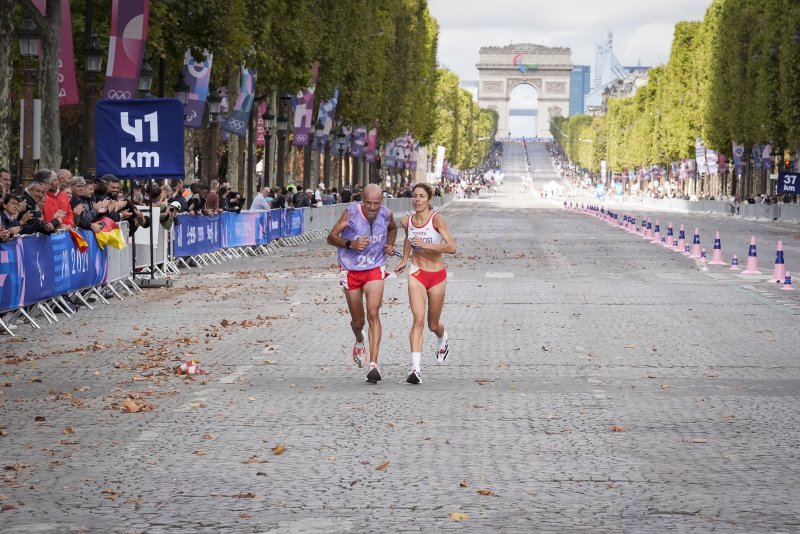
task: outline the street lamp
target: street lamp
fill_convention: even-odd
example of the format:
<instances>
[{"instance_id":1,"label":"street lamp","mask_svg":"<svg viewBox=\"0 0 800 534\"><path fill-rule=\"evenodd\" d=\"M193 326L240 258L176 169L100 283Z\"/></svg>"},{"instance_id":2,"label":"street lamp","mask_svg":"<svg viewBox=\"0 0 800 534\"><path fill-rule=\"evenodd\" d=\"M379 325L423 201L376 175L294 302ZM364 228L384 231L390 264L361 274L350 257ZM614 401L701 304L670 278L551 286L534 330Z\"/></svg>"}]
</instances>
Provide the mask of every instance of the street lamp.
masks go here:
<instances>
[{"instance_id":1,"label":"street lamp","mask_svg":"<svg viewBox=\"0 0 800 534\"><path fill-rule=\"evenodd\" d=\"M144 56L141 68L138 83L138 90L141 98L146 98L150 92L154 75L154 71L150 65L147 57Z\"/></svg>"},{"instance_id":2,"label":"street lamp","mask_svg":"<svg viewBox=\"0 0 800 534\"><path fill-rule=\"evenodd\" d=\"M173 87L175 97L181 101L184 107L188 105L189 98L189 94L191 90L190 86L186 82L184 78L184 74L180 73L177 83Z\"/></svg>"},{"instance_id":3,"label":"street lamp","mask_svg":"<svg viewBox=\"0 0 800 534\"><path fill-rule=\"evenodd\" d=\"M33 58L38 56L41 37L41 32L31 18L26 18L16 32L19 40L20 52L25 62L22 70L24 81L24 124L22 177L23 187L27 187L33 177L33 90L36 73L33 63Z\"/></svg>"},{"instance_id":4,"label":"street lamp","mask_svg":"<svg viewBox=\"0 0 800 534\"><path fill-rule=\"evenodd\" d=\"M218 151L217 146L219 123L219 115L221 107L222 98L213 82L209 86L210 91L207 98L209 114L210 135L209 154L210 166L208 175L210 181L216 180L218 175L217 155Z\"/></svg>"},{"instance_id":5,"label":"street lamp","mask_svg":"<svg viewBox=\"0 0 800 534\"><path fill-rule=\"evenodd\" d=\"M279 98L279 109L277 121L278 136L277 173L277 187L285 187L285 156L286 150L285 146L289 119L288 114L288 108L291 98L287 93L283 92Z\"/></svg>"},{"instance_id":6,"label":"street lamp","mask_svg":"<svg viewBox=\"0 0 800 534\"><path fill-rule=\"evenodd\" d=\"M344 127L340 126L337 132L336 137L336 145L340 156L339 165L339 173L338 171L339 179L339 185L343 190L344 186L344 178L342 174L344 165L345 148L346 140L346 136L344 132Z\"/></svg>"},{"instance_id":7,"label":"street lamp","mask_svg":"<svg viewBox=\"0 0 800 534\"><path fill-rule=\"evenodd\" d=\"M265 130L265 154L264 175L265 177L262 181L262 187L265 183L271 185L272 173L270 162L271 128L275 120L275 116L272 112L272 107L271 102L269 102L266 110L262 117Z\"/></svg>"},{"instance_id":8,"label":"street lamp","mask_svg":"<svg viewBox=\"0 0 800 534\"><path fill-rule=\"evenodd\" d=\"M96 34L92 34L90 38L86 43L83 50L84 57L85 77L86 82L84 86L84 120L82 132L82 154L81 161L84 175L91 173L96 173L96 145L94 111L96 103L99 98L100 92L97 76L102 70L102 63L105 51L101 45Z\"/></svg>"}]
</instances>

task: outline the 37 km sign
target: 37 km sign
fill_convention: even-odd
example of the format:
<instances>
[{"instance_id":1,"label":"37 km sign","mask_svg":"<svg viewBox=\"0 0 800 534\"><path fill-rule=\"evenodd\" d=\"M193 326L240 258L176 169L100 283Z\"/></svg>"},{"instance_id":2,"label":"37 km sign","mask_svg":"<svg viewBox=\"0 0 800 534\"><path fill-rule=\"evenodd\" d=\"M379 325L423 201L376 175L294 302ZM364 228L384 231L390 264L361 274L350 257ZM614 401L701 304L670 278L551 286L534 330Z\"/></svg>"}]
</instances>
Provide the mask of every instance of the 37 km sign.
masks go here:
<instances>
[{"instance_id":1,"label":"37 km sign","mask_svg":"<svg viewBox=\"0 0 800 534\"><path fill-rule=\"evenodd\" d=\"M800 173L796 172L784 172L779 173L777 188L777 193L800 194Z\"/></svg>"}]
</instances>

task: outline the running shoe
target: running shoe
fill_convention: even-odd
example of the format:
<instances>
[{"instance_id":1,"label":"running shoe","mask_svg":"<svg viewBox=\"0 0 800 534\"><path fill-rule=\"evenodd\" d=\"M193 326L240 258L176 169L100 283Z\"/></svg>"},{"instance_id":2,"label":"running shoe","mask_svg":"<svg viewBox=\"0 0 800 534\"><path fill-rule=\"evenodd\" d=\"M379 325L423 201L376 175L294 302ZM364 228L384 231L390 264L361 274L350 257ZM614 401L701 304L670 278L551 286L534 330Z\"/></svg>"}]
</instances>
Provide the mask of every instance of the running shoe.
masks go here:
<instances>
[{"instance_id":1,"label":"running shoe","mask_svg":"<svg viewBox=\"0 0 800 534\"><path fill-rule=\"evenodd\" d=\"M449 340L450 339L446 340L444 348L437 350L436 355L438 363L444 363L447 358L449 354Z\"/></svg>"},{"instance_id":2,"label":"running shoe","mask_svg":"<svg viewBox=\"0 0 800 534\"><path fill-rule=\"evenodd\" d=\"M367 375L367 382L375 384L382 379L381 374L378 369L377 364L372 361L369 365L370 370Z\"/></svg>"},{"instance_id":3,"label":"running shoe","mask_svg":"<svg viewBox=\"0 0 800 534\"><path fill-rule=\"evenodd\" d=\"M362 337L364 337L364 342L360 343L356 342L354 346L352 355L354 363L358 368L362 368L366 359L366 350L365 346L366 338L362 332Z\"/></svg>"},{"instance_id":4,"label":"running shoe","mask_svg":"<svg viewBox=\"0 0 800 534\"><path fill-rule=\"evenodd\" d=\"M419 370L413 369L409 375L408 376L406 382L412 384L420 384L421 382L421 378Z\"/></svg>"}]
</instances>

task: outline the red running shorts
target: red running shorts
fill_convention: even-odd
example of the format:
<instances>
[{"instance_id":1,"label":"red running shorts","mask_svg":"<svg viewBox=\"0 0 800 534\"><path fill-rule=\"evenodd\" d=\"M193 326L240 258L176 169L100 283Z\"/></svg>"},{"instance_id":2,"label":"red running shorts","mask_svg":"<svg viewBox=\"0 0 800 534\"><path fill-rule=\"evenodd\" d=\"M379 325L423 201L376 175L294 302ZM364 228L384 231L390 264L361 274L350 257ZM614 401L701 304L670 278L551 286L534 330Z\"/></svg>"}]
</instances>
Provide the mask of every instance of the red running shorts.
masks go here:
<instances>
[{"instance_id":1,"label":"red running shorts","mask_svg":"<svg viewBox=\"0 0 800 534\"><path fill-rule=\"evenodd\" d=\"M434 272L424 271L413 266L409 273L409 276L414 278L421 282L426 289L430 289L439 284L447 279L447 274L446 269Z\"/></svg>"},{"instance_id":2,"label":"red running shorts","mask_svg":"<svg viewBox=\"0 0 800 534\"><path fill-rule=\"evenodd\" d=\"M385 271L385 265L370 270L362 271L350 271L343 269L340 265L340 284L346 290L351 291L363 289L364 285L371 281L383 281L388 275Z\"/></svg>"}]
</instances>

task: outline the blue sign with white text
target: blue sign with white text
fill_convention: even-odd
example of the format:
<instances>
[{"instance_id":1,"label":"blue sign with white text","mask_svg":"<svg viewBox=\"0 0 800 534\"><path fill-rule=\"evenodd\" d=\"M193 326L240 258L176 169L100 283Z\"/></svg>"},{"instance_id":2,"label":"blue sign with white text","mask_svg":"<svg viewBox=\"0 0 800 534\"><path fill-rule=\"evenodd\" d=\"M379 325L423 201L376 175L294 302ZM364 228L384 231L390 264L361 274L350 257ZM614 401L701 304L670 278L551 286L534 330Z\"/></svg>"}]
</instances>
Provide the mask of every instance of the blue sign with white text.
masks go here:
<instances>
[{"instance_id":1,"label":"blue sign with white text","mask_svg":"<svg viewBox=\"0 0 800 534\"><path fill-rule=\"evenodd\" d=\"M181 179L185 178L184 163L184 109L181 102L174 98L158 99L139 99L123 100L103 99L96 104L95 113L97 175L111 174L120 179Z\"/></svg>"},{"instance_id":2,"label":"blue sign with white text","mask_svg":"<svg viewBox=\"0 0 800 534\"><path fill-rule=\"evenodd\" d=\"M800 173L796 172L789 172L785 171L779 173L777 188L777 193L797 194L800 193Z\"/></svg>"}]
</instances>

